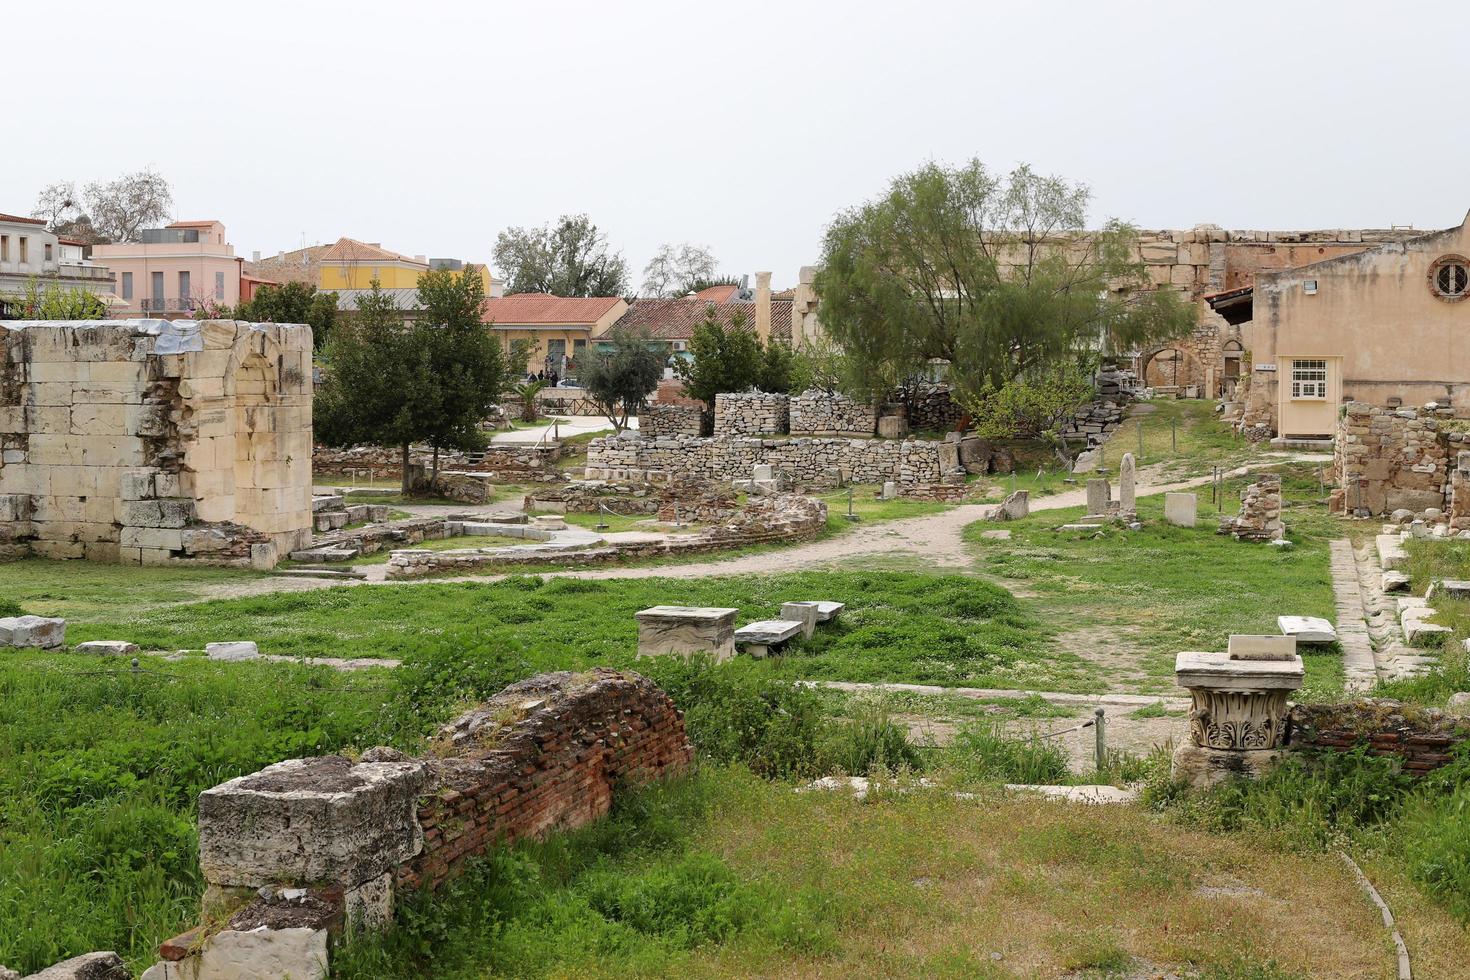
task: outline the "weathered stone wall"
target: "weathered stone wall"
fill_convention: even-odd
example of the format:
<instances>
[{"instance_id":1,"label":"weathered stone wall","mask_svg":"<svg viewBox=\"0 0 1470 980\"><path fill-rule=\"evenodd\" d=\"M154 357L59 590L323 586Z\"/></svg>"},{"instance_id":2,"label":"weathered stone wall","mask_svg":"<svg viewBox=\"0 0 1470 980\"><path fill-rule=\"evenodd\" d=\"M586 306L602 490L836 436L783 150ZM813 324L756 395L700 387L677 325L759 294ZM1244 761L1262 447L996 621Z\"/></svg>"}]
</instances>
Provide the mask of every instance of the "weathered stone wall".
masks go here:
<instances>
[{"instance_id":1,"label":"weathered stone wall","mask_svg":"<svg viewBox=\"0 0 1470 980\"><path fill-rule=\"evenodd\" d=\"M130 321L24 321L0 323L0 555L36 555L140 564L200 563L270 567L281 554L309 540L311 531L311 332L307 326L220 321Z\"/></svg>"},{"instance_id":2,"label":"weathered stone wall","mask_svg":"<svg viewBox=\"0 0 1470 980\"><path fill-rule=\"evenodd\" d=\"M725 520L737 512L737 498L731 484L697 480L683 480L661 483L638 482L624 483L595 480L582 480L536 490L524 498L524 509L529 512L590 513L607 512L626 516L641 515L674 517L676 505L678 519L688 521Z\"/></svg>"},{"instance_id":3,"label":"weathered stone wall","mask_svg":"<svg viewBox=\"0 0 1470 980\"><path fill-rule=\"evenodd\" d=\"M964 422L968 414L953 396L950 387L944 384L926 384L921 386L908 405L908 417L911 428L915 430L938 431L952 431Z\"/></svg>"},{"instance_id":4,"label":"weathered stone wall","mask_svg":"<svg viewBox=\"0 0 1470 980\"><path fill-rule=\"evenodd\" d=\"M810 390L790 399L790 433L795 435L840 436L871 436L877 430L877 407L870 403L857 402L841 394Z\"/></svg>"},{"instance_id":5,"label":"weathered stone wall","mask_svg":"<svg viewBox=\"0 0 1470 980\"><path fill-rule=\"evenodd\" d=\"M776 435L788 433L790 427L789 400L787 395L755 391L740 393L720 393L716 395L713 432L716 437L750 435Z\"/></svg>"},{"instance_id":6,"label":"weathered stone wall","mask_svg":"<svg viewBox=\"0 0 1470 980\"><path fill-rule=\"evenodd\" d=\"M1372 756L1398 756L1403 762L1403 770L1417 777L1451 762L1454 747L1470 738L1470 721L1438 710L1415 707L1391 700L1368 699L1363 701L1338 704L1298 704L1292 708L1289 719L1289 746L1294 749L1347 752L1364 745Z\"/></svg>"},{"instance_id":7,"label":"weathered stone wall","mask_svg":"<svg viewBox=\"0 0 1470 980\"><path fill-rule=\"evenodd\" d=\"M557 482L567 477L554 466L562 454L561 443L540 444L494 444L479 451L440 450L439 458L440 470L489 474L507 482ZM313 452L312 465L316 477L333 476L380 480L401 479L401 450L395 447L359 446L343 449L316 446ZM429 470L433 463L433 451L426 447L411 447L409 465Z\"/></svg>"},{"instance_id":8,"label":"weathered stone wall","mask_svg":"<svg viewBox=\"0 0 1470 980\"><path fill-rule=\"evenodd\" d=\"M1239 515L1222 517L1220 521L1219 533L1228 534L1237 539L1256 542L1267 542L1283 539L1285 530L1281 515L1282 498L1280 477L1275 474L1261 474L1243 491Z\"/></svg>"},{"instance_id":9,"label":"weathered stone wall","mask_svg":"<svg viewBox=\"0 0 1470 980\"><path fill-rule=\"evenodd\" d=\"M945 477L959 473L958 444L939 441L819 438L766 439L681 437L677 438L597 439L589 443L586 474L589 479L667 479L676 476L721 481L749 479L755 465L769 464L788 485L831 488L846 483L880 484L892 480L903 486L944 482Z\"/></svg>"},{"instance_id":10,"label":"weathered stone wall","mask_svg":"<svg viewBox=\"0 0 1470 980\"><path fill-rule=\"evenodd\" d=\"M1333 498L1333 509L1373 517L1403 509L1419 514L1428 509L1444 509L1451 480L1452 451L1470 447L1460 432L1445 432L1443 423L1454 416L1452 408L1444 407L1388 409L1353 401L1345 406L1338 418L1334 448L1334 468L1338 489Z\"/></svg>"},{"instance_id":11,"label":"weathered stone wall","mask_svg":"<svg viewBox=\"0 0 1470 980\"><path fill-rule=\"evenodd\" d=\"M646 407L639 417L639 433L649 436L659 436L682 435L699 436L702 432L703 409L701 405L669 404L660 404L656 403Z\"/></svg>"}]
</instances>

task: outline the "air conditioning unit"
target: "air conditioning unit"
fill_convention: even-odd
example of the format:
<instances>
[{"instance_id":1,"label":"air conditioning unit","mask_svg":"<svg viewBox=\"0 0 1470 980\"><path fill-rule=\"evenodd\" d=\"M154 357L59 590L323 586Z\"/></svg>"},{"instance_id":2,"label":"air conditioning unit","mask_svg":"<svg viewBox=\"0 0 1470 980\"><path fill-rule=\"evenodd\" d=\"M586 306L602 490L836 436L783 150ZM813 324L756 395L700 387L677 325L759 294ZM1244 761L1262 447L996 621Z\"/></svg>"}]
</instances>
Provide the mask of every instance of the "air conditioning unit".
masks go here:
<instances>
[{"instance_id":1,"label":"air conditioning unit","mask_svg":"<svg viewBox=\"0 0 1470 980\"><path fill-rule=\"evenodd\" d=\"M1304 280L1303 285L1304 293L1311 295L1318 293L1318 281L1314 279L1310 280Z\"/></svg>"}]
</instances>

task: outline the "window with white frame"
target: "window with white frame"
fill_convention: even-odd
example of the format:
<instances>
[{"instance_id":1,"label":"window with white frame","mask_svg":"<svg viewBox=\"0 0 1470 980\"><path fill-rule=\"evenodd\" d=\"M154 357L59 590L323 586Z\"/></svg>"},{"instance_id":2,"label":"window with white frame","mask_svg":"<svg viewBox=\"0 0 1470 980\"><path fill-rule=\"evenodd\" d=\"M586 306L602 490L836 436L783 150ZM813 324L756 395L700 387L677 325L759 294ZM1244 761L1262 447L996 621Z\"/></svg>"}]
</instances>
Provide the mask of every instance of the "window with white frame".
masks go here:
<instances>
[{"instance_id":1,"label":"window with white frame","mask_svg":"<svg viewBox=\"0 0 1470 980\"><path fill-rule=\"evenodd\" d=\"M1292 362L1291 395L1292 399L1324 399L1328 398L1327 387L1327 362L1323 359L1297 359Z\"/></svg>"}]
</instances>

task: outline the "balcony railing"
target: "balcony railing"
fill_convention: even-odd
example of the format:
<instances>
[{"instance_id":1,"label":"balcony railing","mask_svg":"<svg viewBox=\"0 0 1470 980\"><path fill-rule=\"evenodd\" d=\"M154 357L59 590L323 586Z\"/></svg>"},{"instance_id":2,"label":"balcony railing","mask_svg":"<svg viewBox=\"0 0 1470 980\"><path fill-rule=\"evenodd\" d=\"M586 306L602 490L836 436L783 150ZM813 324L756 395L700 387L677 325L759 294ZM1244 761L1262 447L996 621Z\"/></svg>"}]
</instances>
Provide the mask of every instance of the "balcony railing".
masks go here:
<instances>
[{"instance_id":1,"label":"balcony railing","mask_svg":"<svg viewBox=\"0 0 1470 980\"><path fill-rule=\"evenodd\" d=\"M141 308L143 312L190 312L198 309L198 301L192 298L145 298L141 300Z\"/></svg>"}]
</instances>

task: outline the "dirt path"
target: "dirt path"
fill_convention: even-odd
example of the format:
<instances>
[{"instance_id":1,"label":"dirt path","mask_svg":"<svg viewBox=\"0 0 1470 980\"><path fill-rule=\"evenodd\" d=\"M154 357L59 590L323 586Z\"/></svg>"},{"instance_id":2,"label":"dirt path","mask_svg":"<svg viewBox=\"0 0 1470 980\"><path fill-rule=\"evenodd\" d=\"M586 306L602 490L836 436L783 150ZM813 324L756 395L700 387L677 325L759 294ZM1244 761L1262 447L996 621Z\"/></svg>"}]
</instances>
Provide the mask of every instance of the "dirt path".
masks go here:
<instances>
[{"instance_id":1,"label":"dirt path","mask_svg":"<svg viewBox=\"0 0 1470 980\"><path fill-rule=\"evenodd\" d=\"M839 534L792 547L723 559L717 557L683 564L544 572L536 574L585 579L638 579L656 577L682 578L803 571L870 556L881 558L905 557L922 562L925 567L967 571L974 558L961 538L963 528L986 517L995 509L995 504L965 504L934 514L880 523L859 524ZM366 566L367 580L326 580L278 576L219 585L201 593L200 599L230 598L358 585L412 586L418 584L454 582L495 582L507 576L499 575L387 580L385 565ZM1031 501L1031 511L1040 512L1082 506L1086 501L1085 486ZM1210 484L1209 475L1159 484L1140 479L1137 489L1138 496L1185 490ZM1252 469L1295 460L1318 461L1321 454L1284 455L1229 471L1227 477L1243 476Z\"/></svg>"}]
</instances>

